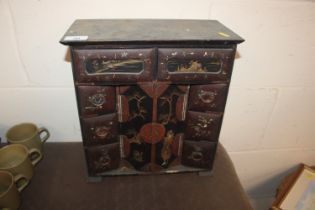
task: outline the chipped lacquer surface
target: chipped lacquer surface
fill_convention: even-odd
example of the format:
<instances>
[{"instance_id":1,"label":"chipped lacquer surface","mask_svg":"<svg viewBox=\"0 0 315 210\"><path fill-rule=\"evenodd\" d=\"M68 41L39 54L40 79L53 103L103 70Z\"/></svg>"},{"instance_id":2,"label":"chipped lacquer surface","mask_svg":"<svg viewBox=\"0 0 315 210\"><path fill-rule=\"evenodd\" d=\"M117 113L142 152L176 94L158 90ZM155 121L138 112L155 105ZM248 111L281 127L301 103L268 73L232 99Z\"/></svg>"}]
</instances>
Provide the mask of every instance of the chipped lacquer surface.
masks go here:
<instances>
[{"instance_id":1,"label":"chipped lacquer surface","mask_svg":"<svg viewBox=\"0 0 315 210\"><path fill-rule=\"evenodd\" d=\"M60 42L71 45L71 51L78 106L89 176L123 175L136 174L170 173L211 170L214 159L220 131L236 48L236 44L242 42L242 39L217 21L177 20L78 20L71 27Z\"/></svg>"}]
</instances>

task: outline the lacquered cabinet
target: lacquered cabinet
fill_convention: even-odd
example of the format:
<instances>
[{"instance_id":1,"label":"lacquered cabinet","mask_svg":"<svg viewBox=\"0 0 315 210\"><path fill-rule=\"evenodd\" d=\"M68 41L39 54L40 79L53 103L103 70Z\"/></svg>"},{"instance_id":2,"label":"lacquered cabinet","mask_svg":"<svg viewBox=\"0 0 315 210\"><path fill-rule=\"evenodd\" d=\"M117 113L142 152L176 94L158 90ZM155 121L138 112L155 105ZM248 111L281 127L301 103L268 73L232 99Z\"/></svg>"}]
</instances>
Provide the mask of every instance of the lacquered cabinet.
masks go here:
<instances>
[{"instance_id":1,"label":"lacquered cabinet","mask_svg":"<svg viewBox=\"0 0 315 210\"><path fill-rule=\"evenodd\" d=\"M61 40L63 44L70 45L74 80L83 141L89 176L165 173L172 173L192 171L211 171L218 142L232 71L237 44L244 40L217 21L205 20L76 20Z\"/></svg>"}]
</instances>

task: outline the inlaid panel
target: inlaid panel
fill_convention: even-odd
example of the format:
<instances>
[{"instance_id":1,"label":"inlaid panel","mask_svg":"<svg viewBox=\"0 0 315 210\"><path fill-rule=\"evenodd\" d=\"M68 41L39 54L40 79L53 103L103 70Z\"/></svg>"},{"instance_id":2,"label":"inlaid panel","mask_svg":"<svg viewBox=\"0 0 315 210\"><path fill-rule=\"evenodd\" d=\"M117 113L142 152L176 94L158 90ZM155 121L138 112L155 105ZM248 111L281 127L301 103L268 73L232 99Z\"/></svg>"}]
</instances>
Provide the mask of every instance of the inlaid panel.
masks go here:
<instances>
[{"instance_id":1,"label":"inlaid panel","mask_svg":"<svg viewBox=\"0 0 315 210\"><path fill-rule=\"evenodd\" d=\"M151 145L148 141L152 133L150 127L147 125L151 125L152 121L153 101L152 99L153 95L149 92L152 88L152 83L146 83L148 84L124 86L119 87L119 110L120 128L121 126L120 134L125 136L128 142L123 145L128 145L128 155L125 159L137 170L146 170L142 167L150 163L151 157Z\"/></svg>"},{"instance_id":2,"label":"inlaid panel","mask_svg":"<svg viewBox=\"0 0 315 210\"><path fill-rule=\"evenodd\" d=\"M165 131L163 135L162 141L158 142L156 145L156 154L155 163L163 167L167 168L170 163L175 159L176 155L177 154L171 151L176 149L178 146L178 139L176 139L176 135L184 132L184 121L186 116L186 112L188 93L189 87L187 86L168 85L168 86L164 88L164 91L160 93L157 102L157 122L158 122L165 127Z\"/></svg>"},{"instance_id":3,"label":"inlaid panel","mask_svg":"<svg viewBox=\"0 0 315 210\"><path fill-rule=\"evenodd\" d=\"M199 49L191 48L176 48L172 49L166 48L165 49L161 48L158 52L159 59L158 62L159 69L158 70L158 79L162 81L185 82L198 82L217 81L221 81L228 80L231 75L232 65L235 51L234 49L198 48Z\"/></svg>"},{"instance_id":4,"label":"inlaid panel","mask_svg":"<svg viewBox=\"0 0 315 210\"><path fill-rule=\"evenodd\" d=\"M83 49L79 48L73 50L73 57L75 68L74 70L76 71L75 76L76 81L85 83L90 82L99 82L106 81L114 83L117 82L125 82L148 81L152 80L153 64L153 59L154 53L153 49Z\"/></svg>"}]
</instances>

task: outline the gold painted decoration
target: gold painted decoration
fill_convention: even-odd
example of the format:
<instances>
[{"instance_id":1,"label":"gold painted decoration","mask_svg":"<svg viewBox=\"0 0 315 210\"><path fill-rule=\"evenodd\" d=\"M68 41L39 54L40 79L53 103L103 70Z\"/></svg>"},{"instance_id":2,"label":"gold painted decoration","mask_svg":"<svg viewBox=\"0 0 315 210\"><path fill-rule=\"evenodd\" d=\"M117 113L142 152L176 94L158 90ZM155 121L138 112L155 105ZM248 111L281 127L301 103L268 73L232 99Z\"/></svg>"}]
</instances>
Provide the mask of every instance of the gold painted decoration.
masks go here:
<instances>
[{"instance_id":1,"label":"gold painted decoration","mask_svg":"<svg viewBox=\"0 0 315 210\"><path fill-rule=\"evenodd\" d=\"M116 59L114 60L109 60L102 58L98 58L94 59L86 60L85 64L86 66L86 70L88 74L96 74L122 72L137 73L141 72L144 68L144 61L142 60L133 59L121 60Z\"/></svg>"}]
</instances>

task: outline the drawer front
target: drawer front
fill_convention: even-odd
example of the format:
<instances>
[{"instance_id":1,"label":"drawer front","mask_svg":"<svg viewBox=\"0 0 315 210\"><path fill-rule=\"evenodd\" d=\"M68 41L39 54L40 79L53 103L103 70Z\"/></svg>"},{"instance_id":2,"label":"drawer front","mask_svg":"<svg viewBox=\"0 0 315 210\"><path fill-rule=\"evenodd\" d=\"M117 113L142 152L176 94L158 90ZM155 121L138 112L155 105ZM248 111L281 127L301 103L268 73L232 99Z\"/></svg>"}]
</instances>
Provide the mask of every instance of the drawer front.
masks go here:
<instances>
[{"instance_id":1,"label":"drawer front","mask_svg":"<svg viewBox=\"0 0 315 210\"><path fill-rule=\"evenodd\" d=\"M196 141L189 141L185 140L183 143L182 153L182 157L181 161L183 165L199 168L210 169L212 168L213 161L215 156L216 148L217 143L204 141L194 142Z\"/></svg>"},{"instance_id":2,"label":"drawer front","mask_svg":"<svg viewBox=\"0 0 315 210\"><path fill-rule=\"evenodd\" d=\"M118 140L118 130L119 126L118 125L117 114L109 114L100 116L96 117L88 118L83 118L82 121L82 126L84 138L84 141L85 145L95 145L106 144L119 141Z\"/></svg>"},{"instance_id":3,"label":"drawer front","mask_svg":"<svg viewBox=\"0 0 315 210\"><path fill-rule=\"evenodd\" d=\"M116 169L119 167L120 159L120 144L118 143L114 143L114 144L98 146L94 147L86 148L85 150L87 161L88 166L89 168L89 172L93 175L95 175L99 173L105 172L109 170Z\"/></svg>"},{"instance_id":4,"label":"drawer front","mask_svg":"<svg viewBox=\"0 0 315 210\"><path fill-rule=\"evenodd\" d=\"M116 111L116 94L115 87L107 86L78 86L77 88L79 103L79 107L81 115L85 115L102 114L111 113Z\"/></svg>"},{"instance_id":5,"label":"drawer front","mask_svg":"<svg viewBox=\"0 0 315 210\"><path fill-rule=\"evenodd\" d=\"M189 110L196 111L208 111L223 112L224 110L227 94L228 89L228 85L226 84L213 84L211 85L191 85L190 89L189 106Z\"/></svg>"},{"instance_id":6,"label":"drawer front","mask_svg":"<svg viewBox=\"0 0 315 210\"><path fill-rule=\"evenodd\" d=\"M233 49L211 49L207 48L199 49L189 48L183 49L180 48L176 49L159 49L158 53L159 59L158 64L159 68L158 73L158 79L162 81L187 82L209 82L209 80L214 81L220 81L229 79L231 75L232 68L235 50Z\"/></svg>"},{"instance_id":7,"label":"drawer front","mask_svg":"<svg viewBox=\"0 0 315 210\"><path fill-rule=\"evenodd\" d=\"M148 81L152 80L153 64L153 60L154 54L153 49L74 49L73 53L74 65L74 76L76 81L85 83L90 82L125 82Z\"/></svg>"},{"instance_id":8,"label":"drawer front","mask_svg":"<svg viewBox=\"0 0 315 210\"><path fill-rule=\"evenodd\" d=\"M217 141L219 136L222 119L222 113L207 113L188 111L187 116L187 120L185 134L185 139L193 140L198 141L204 140L207 141Z\"/></svg>"}]
</instances>

